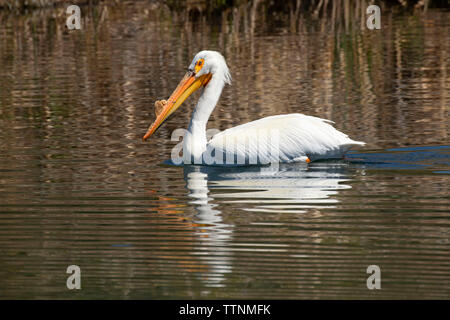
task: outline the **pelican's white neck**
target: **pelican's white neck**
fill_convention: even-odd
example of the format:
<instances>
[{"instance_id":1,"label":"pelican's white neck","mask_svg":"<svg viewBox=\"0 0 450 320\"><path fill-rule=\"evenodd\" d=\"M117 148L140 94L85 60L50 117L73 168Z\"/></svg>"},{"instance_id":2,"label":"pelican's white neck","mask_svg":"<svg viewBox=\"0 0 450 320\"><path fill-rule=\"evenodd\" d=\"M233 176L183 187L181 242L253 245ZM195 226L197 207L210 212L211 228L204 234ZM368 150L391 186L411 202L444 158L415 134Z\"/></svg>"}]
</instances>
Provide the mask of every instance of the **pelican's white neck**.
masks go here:
<instances>
[{"instance_id":1,"label":"pelican's white neck","mask_svg":"<svg viewBox=\"0 0 450 320\"><path fill-rule=\"evenodd\" d=\"M207 144L206 129L207 122L219 99L225 83L222 78L217 76L217 74L213 74L211 79L204 89L192 114L187 134L184 139L184 150L195 157L199 157L206 149Z\"/></svg>"}]
</instances>

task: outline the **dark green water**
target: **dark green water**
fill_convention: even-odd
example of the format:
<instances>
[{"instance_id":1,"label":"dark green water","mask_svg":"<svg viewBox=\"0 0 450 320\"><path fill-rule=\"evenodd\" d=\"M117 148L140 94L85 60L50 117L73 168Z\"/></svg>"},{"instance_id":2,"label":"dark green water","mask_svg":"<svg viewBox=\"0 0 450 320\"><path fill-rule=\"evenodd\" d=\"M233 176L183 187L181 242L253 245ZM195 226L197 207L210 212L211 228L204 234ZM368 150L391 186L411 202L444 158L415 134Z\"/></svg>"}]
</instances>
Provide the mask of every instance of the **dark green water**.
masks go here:
<instances>
[{"instance_id":1,"label":"dark green water","mask_svg":"<svg viewBox=\"0 0 450 320\"><path fill-rule=\"evenodd\" d=\"M141 4L112 7L84 7L83 30L66 32L64 10L35 11L25 16L0 13L0 298L101 298L133 298L154 299L177 298L249 298L304 299L387 298L450 299L450 206L449 185L450 161L449 117L450 59L450 13L430 10L424 15L385 15L381 31L369 31L324 21L255 18L254 25L235 13L214 23L200 19L193 22L164 9ZM266 176L256 167L235 168L179 167L164 165L176 143L169 140L174 129L186 127L197 96L190 98L147 144L140 141L153 117L153 101L168 97L183 75L194 54L204 48L222 51L231 69L234 85L225 89L208 127L222 129L273 114L300 112L333 120L336 127L368 145L349 154L348 161L333 161L281 166L279 172ZM66 289L66 268L73 263L81 268L81 290ZM378 265L381 270L381 290L367 290L367 266Z\"/></svg>"}]
</instances>

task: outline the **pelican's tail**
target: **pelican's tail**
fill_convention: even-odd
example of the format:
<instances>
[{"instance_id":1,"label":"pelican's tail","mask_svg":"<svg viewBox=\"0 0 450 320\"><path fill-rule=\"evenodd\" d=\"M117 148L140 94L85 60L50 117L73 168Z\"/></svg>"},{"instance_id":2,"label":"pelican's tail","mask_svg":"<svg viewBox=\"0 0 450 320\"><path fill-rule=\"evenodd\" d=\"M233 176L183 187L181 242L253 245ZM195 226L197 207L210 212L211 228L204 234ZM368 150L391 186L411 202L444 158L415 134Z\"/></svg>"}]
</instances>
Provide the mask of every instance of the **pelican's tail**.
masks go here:
<instances>
[{"instance_id":1,"label":"pelican's tail","mask_svg":"<svg viewBox=\"0 0 450 320\"><path fill-rule=\"evenodd\" d=\"M367 144L365 142L352 140L350 139L351 140L341 145L341 149L344 153L346 152L353 147L359 146L363 146Z\"/></svg>"},{"instance_id":2,"label":"pelican's tail","mask_svg":"<svg viewBox=\"0 0 450 320\"><path fill-rule=\"evenodd\" d=\"M361 141L357 141L351 140L352 141L343 145L351 147L354 146L358 146L356 145L362 146L366 145L366 143Z\"/></svg>"}]
</instances>

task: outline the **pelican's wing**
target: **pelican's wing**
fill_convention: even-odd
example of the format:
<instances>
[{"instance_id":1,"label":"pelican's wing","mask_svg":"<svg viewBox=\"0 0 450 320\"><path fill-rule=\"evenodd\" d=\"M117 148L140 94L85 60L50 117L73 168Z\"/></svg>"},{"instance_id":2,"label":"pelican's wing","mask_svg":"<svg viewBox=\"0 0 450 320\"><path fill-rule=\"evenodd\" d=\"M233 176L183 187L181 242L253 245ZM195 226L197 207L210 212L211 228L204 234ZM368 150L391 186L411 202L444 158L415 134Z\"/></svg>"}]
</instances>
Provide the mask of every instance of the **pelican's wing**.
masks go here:
<instances>
[{"instance_id":1,"label":"pelican's wing","mask_svg":"<svg viewBox=\"0 0 450 320\"><path fill-rule=\"evenodd\" d=\"M331 121L301 114L287 114L267 117L228 129L215 135L208 143L208 147L228 155L234 155L247 159L258 157L258 163L268 163L272 159L270 153L278 152L280 162L304 161L308 158L314 160L325 158L338 158L353 145L364 145L365 143L352 140L345 134L337 130L330 125Z\"/></svg>"}]
</instances>

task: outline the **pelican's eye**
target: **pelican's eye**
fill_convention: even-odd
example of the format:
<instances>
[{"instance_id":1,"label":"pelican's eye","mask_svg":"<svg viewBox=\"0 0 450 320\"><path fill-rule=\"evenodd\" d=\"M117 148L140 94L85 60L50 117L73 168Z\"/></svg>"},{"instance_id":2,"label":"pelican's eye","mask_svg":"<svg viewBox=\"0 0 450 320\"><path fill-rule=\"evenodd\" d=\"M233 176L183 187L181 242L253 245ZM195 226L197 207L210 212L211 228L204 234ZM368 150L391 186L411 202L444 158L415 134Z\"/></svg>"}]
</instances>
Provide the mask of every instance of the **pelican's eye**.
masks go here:
<instances>
[{"instance_id":1,"label":"pelican's eye","mask_svg":"<svg viewBox=\"0 0 450 320\"><path fill-rule=\"evenodd\" d=\"M204 59L199 59L196 64L195 67L195 72L196 74L201 70L204 65Z\"/></svg>"}]
</instances>

